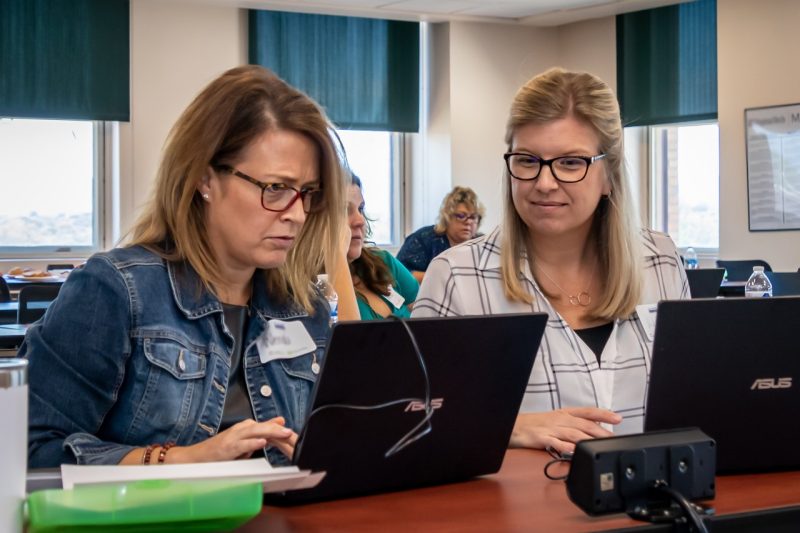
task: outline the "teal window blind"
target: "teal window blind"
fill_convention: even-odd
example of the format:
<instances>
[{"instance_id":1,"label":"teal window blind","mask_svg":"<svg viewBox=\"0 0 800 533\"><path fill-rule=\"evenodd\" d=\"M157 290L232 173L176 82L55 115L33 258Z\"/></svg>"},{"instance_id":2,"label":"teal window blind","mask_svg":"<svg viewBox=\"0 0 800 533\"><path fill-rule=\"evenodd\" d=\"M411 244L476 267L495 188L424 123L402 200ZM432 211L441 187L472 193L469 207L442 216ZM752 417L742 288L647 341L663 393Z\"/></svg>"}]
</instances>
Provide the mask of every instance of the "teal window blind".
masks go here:
<instances>
[{"instance_id":1,"label":"teal window blind","mask_svg":"<svg viewBox=\"0 0 800 533\"><path fill-rule=\"evenodd\" d=\"M254 10L249 11L249 62L269 68L286 81L309 95L324 107L329 117L339 128L381 131L416 132L419 127L419 24L412 22Z\"/></svg>"},{"instance_id":2,"label":"teal window blind","mask_svg":"<svg viewBox=\"0 0 800 533\"><path fill-rule=\"evenodd\" d=\"M129 0L1 0L0 5L0 116L35 118L128 121L129 117Z\"/></svg>"},{"instance_id":3,"label":"teal window blind","mask_svg":"<svg viewBox=\"0 0 800 533\"><path fill-rule=\"evenodd\" d=\"M716 0L699 0L692 2L619 15L616 19L617 37L617 86L623 121L626 126L663 124L713 119L717 117L717 67Z\"/></svg>"}]
</instances>

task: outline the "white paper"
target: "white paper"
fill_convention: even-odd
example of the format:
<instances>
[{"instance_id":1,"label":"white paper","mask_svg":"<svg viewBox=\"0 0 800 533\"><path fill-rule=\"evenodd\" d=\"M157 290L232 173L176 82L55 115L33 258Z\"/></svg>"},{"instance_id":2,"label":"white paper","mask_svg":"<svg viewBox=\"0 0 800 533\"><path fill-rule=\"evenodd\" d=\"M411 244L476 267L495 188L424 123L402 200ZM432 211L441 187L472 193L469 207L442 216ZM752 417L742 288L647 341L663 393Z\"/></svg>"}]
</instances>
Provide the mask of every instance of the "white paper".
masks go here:
<instances>
[{"instance_id":1,"label":"white paper","mask_svg":"<svg viewBox=\"0 0 800 533\"><path fill-rule=\"evenodd\" d=\"M265 492L273 492L289 490L298 486L315 486L321 478L317 473L312 474L307 470L299 470L297 466L281 467L272 467L263 458L221 462L166 465L61 465L63 489L71 489L78 485L104 484L143 480L165 480L236 479L258 481L263 483Z\"/></svg>"},{"instance_id":2,"label":"white paper","mask_svg":"<svg viewBox=\"0 0 800 533\"><path fill-rule=\"evenodd\" d=\"M301 471L309 474L302 477L295 477L281 480L269 481L263 483L263 492L267 493L286 492L284 491L306 489L315 487L325 476L326 472L320 472L310 473L310 471Z\"/></svg>"},{"instance_id":3,"label":"white paper","mask_svg":"<svg viewBox=\"0 0 800 533\"><path fill-rule=\"evenodd\" d=\"M301 321L284 321L273 319L267 323L266 331L258 338L257 346L261 363L265 364L272 360L294 358L316 350L316 345Z\"/></svg>"},{"instance_id":4,"label":"white paper","mask_svg":"<svg viewBox=\"0 0 800 533\"><path fill-rule=\"evenodd\" d=\"M389 286L389 295L386 297L391 304L397 309L400 309L405 302L405 298L400 294L394 290L393 286Z\"/></svg>"},{"instance_id":5,"label":"white paper","mask_svg":"<svg viewBox=\"0 0 800 533\"><path fill-rule=\"evenodd\" d=\"M653 304L649 304L637 305L636 309L640 322L649 341L654 341L655 327L657 311L657 304Z\"/></svg>"},{"instance_id":6,"label":"white paper","mask_svg":"<svg viewBox=\"0 0 800 533\"><path fill-rule=\"evenodd\" d=\"M783 230L800 228L800 196L797 192L800 188L800 131L798 119L800 115L800 104L745 109L748 186L749 230Z\"/></svg>"},{"instance_id":7,"label":"white paper","mask_svg":"<svg viewBox=\"0 0 800 533\"><path fill-rule=\"evenodd\" d=\"M22 510L26 492L27 439L28 419L28 385L23 385L7 388L0 388L0 427L4 433L0 440L0 478L0 531L12 533L22 531Z\"/></svg>"}]
</instances>

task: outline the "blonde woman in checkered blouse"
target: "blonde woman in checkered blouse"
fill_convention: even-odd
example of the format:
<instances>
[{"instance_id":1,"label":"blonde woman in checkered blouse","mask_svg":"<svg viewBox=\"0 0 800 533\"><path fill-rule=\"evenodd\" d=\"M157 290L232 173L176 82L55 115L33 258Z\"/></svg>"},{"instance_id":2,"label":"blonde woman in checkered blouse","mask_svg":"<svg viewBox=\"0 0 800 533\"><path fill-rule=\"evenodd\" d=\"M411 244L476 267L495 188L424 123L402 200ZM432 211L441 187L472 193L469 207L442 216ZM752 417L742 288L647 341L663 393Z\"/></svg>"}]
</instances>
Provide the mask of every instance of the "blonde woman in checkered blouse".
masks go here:
<instances>
[{"instance_id":1,"label":"blonde woman in checkered blouse","mask_svg":"<svg viewBox=\"0 0 800 533\"><path fill-rule=\"evenodd\" d=\"M652 333L639 318L639 312L649 312L660 299L688 298L688 285L673 242L667 235L638 228L630 189L623 172L623 136L617 100L608 85L591 74L552 69L529 80L515 95L507 124L504 184L504 216L503 225L482 238L448 249L431 263L415 305L413 316L451 316L535 311L546 312L550 317L511 439L511 445L571 451L578 440L642 430L646 389L652 349Z\"/></svg>"}]
</instances>

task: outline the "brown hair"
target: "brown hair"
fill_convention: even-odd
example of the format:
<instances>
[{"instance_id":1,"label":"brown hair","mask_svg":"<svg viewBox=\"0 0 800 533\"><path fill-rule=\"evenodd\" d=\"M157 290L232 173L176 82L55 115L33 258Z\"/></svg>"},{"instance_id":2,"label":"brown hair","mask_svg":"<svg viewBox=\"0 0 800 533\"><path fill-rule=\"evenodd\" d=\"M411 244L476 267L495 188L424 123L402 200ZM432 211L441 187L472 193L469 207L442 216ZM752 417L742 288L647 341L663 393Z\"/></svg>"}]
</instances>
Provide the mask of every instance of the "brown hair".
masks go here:
<instances>
[{"instance_id":1,"label":"brown hair","mask_svg":"<svg viewBox=\"0 0 800 533\"><path fill-rule=\"evenodd\" d=\"M479 218L476 228L480 226L481 221L485 214L485 209L482 203L478 199L477 195L471 188L459 186L455 186L444 198L441 205L436 223L434 227L435 232L441 234L445 233L448 226L449 216L456 212L458 205L463 204L472 211L478 214Z\"/></svg>"},{"instance_id":2,"label":"brown hair","mask_svg":"<svg viewBox=\"0 0 800 533\"><path fill-rule=\"evenodd\" d=\"M281 130L302 134L313 142L318 151L320 179L324 206L321 211L309 214L283 266L263 271L271 295L282 301L291 297L310 312L312 311L313 279L323 266L332 267L344 218L341 207L345 202L345 181L339 157L341 150L337 137L323 111L308 97L262 67L250 65L230 69L209 84L186 109L172 128L167 140L151 200L131 231L131 245L143 245L168 261L189 263L212 293L222 283L218 258L214 257L205 226L204 206L196 187L211 166L233 163L250 143L268 131Z\"/></svg>"},{"instance_id":3,"label":"brown hair","mask_svg":"<svg viewBox=\"0 0 800 533\"><path fill-rule=\"evenodd\" d=\"M598 204L592 235L596 239L599 258L599 271L604 278L601 288L604 293L591 305L590 313L597 318L612 319L627 317L633 313L640 297L642 280L642 258L632 197L624 172L623 134L617 99L607 84L592 74L565 71L559 68L553 68L533 78L520 88L512 103L507 124L505 140L510 152L515 131L526 124L541 124L571 116L590 125L599 138L599 150L607 155L599 164L605 164L612 194ZM521 281L522 266L527 250L528 228L514 207L510 184L511 179L506 168L504 179L504 216L501 258L502 272L506 295L512 299L529 303L533 301L533 296L524 290Z\"/></svg>"},{"instance_id":4,"label":"brown hair","mask_svg":"<svg viewBox=\"0 0 800 533\"><path fill-rule=\"evenodd\" d=\"M378 248L373 246L367 247L362 247L360 256L350 263L350 271L352 276L357 276L364 285L370 290L378 294L389 295L389 287L394 281L393 277L388 267L381 257L377 254ZM362 181L353 173L351 183L362 190ZM371 228L369 219L364 218L367 222L367 237L371 236Z\"/></svg>"}]
</instances>

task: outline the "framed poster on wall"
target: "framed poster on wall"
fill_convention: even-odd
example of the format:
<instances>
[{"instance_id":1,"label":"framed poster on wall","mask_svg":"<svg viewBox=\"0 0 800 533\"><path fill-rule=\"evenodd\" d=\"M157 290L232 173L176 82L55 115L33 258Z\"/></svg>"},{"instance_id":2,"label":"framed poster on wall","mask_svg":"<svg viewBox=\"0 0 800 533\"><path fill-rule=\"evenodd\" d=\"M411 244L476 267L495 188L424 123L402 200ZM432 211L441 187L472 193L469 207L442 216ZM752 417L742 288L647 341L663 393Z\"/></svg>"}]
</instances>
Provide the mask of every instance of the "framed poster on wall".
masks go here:
<instances>
[{"instance_id":1,"label":"framed poster on wall","mask_svg":"<svg viewBox=\"0 0 800 533\"><path fill-rule=\"evenodd\" d=\"M749 225L750 231L800 230L800 104L785 105L745 109L745 121Z\"/></svg>"}]
</instances>

